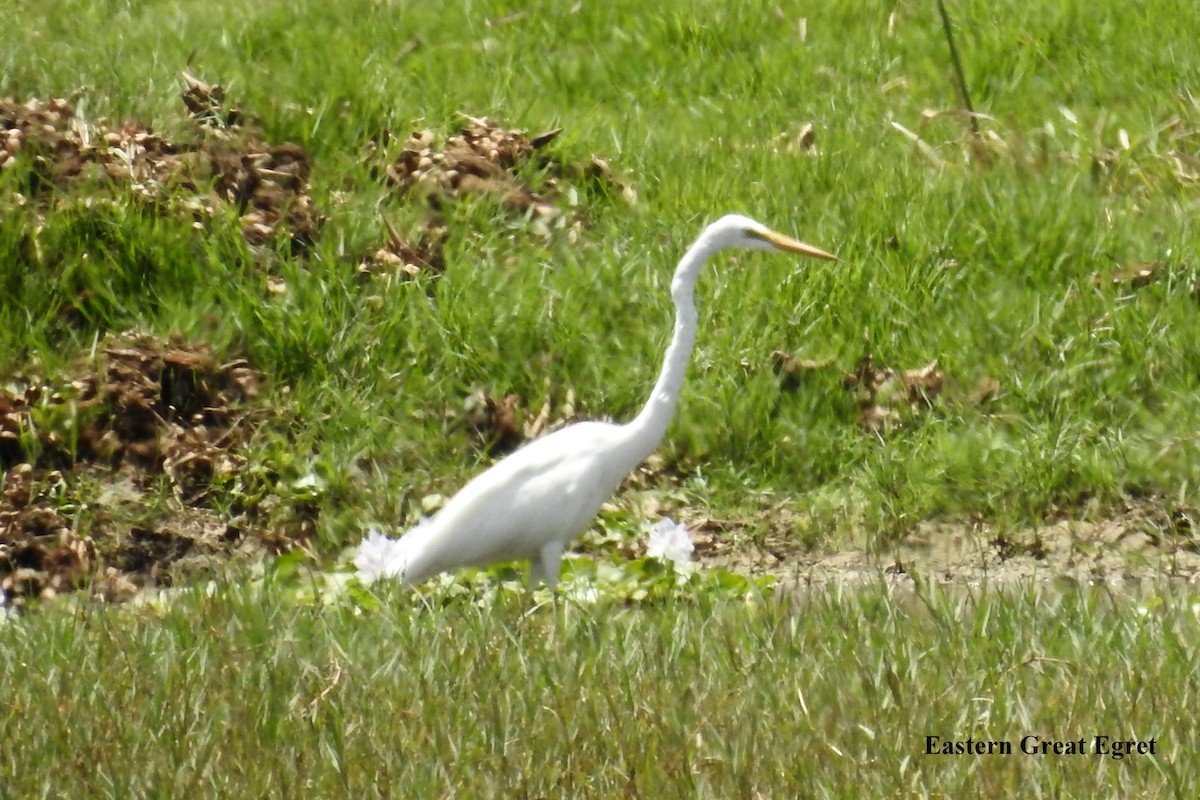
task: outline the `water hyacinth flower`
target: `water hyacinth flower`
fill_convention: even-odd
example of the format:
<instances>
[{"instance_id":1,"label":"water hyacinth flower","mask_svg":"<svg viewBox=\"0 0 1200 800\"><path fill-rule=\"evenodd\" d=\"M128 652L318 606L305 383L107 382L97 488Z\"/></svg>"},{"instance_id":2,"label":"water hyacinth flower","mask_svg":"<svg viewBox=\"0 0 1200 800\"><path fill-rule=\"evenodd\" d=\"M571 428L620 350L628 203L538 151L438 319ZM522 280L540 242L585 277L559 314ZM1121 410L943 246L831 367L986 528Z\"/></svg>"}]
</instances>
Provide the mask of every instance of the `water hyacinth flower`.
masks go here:
<instances>
[{"instance_id":1,"label":"water hyacinth flower","mask_svg":"<svg viewBox=\"0 0 1200 800\"><path fill-rule=\"evenodd\" d=\"M399 577L403 570L403 560L399 551L399 540L388 537L377 529L371 528L360 544L353 562L357 570L357 577L362 581L368 583L384 577Z\"/></svg>"},{"instance_id":2,"label":"water hyacinth flower","mask_svg":"<svg viewBox=\"0 0 1200 800\"><path fill-rule=\"evenodd\" d=\"M650 530L647 546L647 556L671 561L677 563L690 563L694 546L685 524L676 524L671 518L662 518Z\"/></svg>"},{"instance_id":3,"label":"water hyacinth flower","mask_svg":"<svg viewBox=\"0 0 1200 800\"><path fill-rule=\"evenodd\" d=\"M360 544L354 560L359 580L368 584L380 578L403 578L409 555L406 551L413 542L405 537L398 539L392 539L377 529L371 528ZM429 517L421 517L417 524L408 533L414 532L429 523Z\"/></svg>"},{"instance_id":4,"label":"water hyacinth flower","mask_svg":"<svg viewBox=\"0 0 1200 800\"><path fill-rule=\"evenodd\" d=\"M601 598L601 592L593 585L571 585L566 587L563 592L564 596L580 604L597 604Z\"/></svg>"},{"instance_id":5,"label":"water hyacinth flower","mask_svg":"<svg viewBox=\"0 0 1200 800\"><path fill-rule=\"evenodd\" d=\"M293 488L299 490L307 490L316 492L325 488L325 482L321 477L310 471L293 482Z\"/></svg>"}]
</instances>

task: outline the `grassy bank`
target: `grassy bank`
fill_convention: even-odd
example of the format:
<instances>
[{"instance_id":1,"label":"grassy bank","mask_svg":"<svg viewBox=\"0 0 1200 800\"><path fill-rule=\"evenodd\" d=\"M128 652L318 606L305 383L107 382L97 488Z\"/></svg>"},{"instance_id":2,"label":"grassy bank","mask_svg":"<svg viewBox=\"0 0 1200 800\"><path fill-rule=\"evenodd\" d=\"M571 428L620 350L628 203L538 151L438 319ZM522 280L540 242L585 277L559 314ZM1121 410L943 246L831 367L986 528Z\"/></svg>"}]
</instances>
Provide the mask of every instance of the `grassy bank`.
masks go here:
<instances>
[{"instance_id":1,"label":"grassy bank","mask_svg":"<svg viewBox=\"0 0 1200 800\"><path fill-rule=\"evenodd\" d=\"M77 94L80 114L180 128L180 69L220 82L274 142L295 141L312 150L312 199L329 217L310 253L251 252L226 214L197 235L190 219L146 213L118 186L116 210L98 211L63 199L43 223L37 209L8 202L3 247L7 286L0 351L9 366L71 358L103 332L137 326L211 342L220 353L243 352L273 380L272 400L304 418L299 430L266 432L261 458L289 479L316 468L382 521L414 515L388 498L454 489L479 465L479 455L448 422L474 388L517 397L527 417L572 390L578 415L630 417L651 385L671 323L666 289L673 263L704 221L736 209L840 253L841 264L803 267L772 256L723 259L700 284L702 327L695 366L663 456L688 478L680 503L691 513L751 520L782 498L802 512L794 534L814 540L900 531L929 516L975 516L1022 524L1059 512L1092 513L1134 493L1194 500L1197 317L1193 288L1196 106L1187 93L1200 61L1188 46L1192 17L1164 1L1143 12L1066 3L1030 16L1016 7L961 3L953 8L984 137L972 147L963 119L925 114L957 105L935 9L914 3L868 13L840 6L741 9L715 2L644 11L633 5L539 10L452 4L436 12L385 3L216 5L87 3L24 4L2 41L4 92L38 96ZM542 236L486 198L446 208L446 274L409 281L363 281L354 267L385 235L381 207L406 235L426 212L379 181L379 148L393 153L413 128L452 133L461 110L534 131L563 127L553 152L566 162L601 153L639 194L635 208L607 195L577 199L575 232ZM855 425L862 407L842 381L865 354L898 371L937 362L946 384L933 412L902 420L884 441ZM770 359L776 349L826 366L782 393ZM362 517L328 504L321 530L328 541L357 538ZM265 273L275 274L289 290L270 293ZM81 293L95 299L64 322ZM798 140L810 122L816 139L808 150ZM1176 20L1165 42L1156 20ZM918 147L893 122L922 138ZM86 252L98 268L77 267Z\"/></svg>"}]
</instances>

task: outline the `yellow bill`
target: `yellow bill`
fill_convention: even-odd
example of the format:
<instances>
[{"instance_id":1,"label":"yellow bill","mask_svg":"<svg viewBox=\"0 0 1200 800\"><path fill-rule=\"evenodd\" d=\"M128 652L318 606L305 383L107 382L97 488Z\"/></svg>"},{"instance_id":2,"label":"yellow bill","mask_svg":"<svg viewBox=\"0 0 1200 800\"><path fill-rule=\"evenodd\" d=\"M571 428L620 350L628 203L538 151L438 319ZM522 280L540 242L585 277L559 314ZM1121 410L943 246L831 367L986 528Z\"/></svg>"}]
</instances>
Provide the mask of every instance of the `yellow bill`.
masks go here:
<instances>
[{"instance_id":1,"label":"yellow bill","mask_svg":"<svg viewBox=\"0 0 1200 800\"><path fill-rule=\"evenodd\" d=\"M752 229L746 231L747 235L763 240L782 251L795 253L800 255L827 260L838 260L836 256L821 249L794 239L774 231L761 231Z\"/></svg>"}]
</instances>

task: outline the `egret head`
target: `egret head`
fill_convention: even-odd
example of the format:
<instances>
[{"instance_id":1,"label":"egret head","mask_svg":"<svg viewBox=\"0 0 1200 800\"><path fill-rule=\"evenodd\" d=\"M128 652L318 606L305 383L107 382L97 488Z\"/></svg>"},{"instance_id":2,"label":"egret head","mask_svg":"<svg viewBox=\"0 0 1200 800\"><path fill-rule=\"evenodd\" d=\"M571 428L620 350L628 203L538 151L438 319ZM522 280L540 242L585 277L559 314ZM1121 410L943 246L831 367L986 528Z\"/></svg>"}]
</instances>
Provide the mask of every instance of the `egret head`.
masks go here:
<instances>
[{"instance_id":1,"label":"egret head","mask_svg":"<svg viewBox=\"0 0 1200 800\"><path fill-rule=\"evenodd\" d=\"M836 256L816 247L796 240L772 230L758 222L742 215L730 214L721 218L709 226L706 233L718 248L731 247L788 252L815 258L830 260L837 260Z\"/></svg>"}]
</instances>

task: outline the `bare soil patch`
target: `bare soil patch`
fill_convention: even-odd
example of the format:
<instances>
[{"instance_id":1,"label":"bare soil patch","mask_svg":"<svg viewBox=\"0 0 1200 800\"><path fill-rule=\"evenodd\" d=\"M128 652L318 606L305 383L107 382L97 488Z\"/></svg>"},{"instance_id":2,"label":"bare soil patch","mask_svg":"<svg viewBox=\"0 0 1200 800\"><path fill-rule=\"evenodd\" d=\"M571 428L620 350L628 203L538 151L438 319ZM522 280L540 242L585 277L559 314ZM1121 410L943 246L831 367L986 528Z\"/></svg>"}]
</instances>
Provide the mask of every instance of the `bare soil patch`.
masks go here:
<instances>
[{"instance_id":1,"label":"bare soil patch","mask_svg":"<svg viewBox=\"0 0 1200 800\"><path fill-rule=\"evenodd\" d=\"M1056 581L1117 587L1172 578L1200 586L1200 536L1195 527L1198 517L1193 511L1174 508L1163 502L1150 500L1134 502L1117 513L1096 520L1062 520L1020 531L1004 531L985 523L925 522L901 541L874 551L856 547L834 552L817 552L803 548L781 535L768 536L765 544L734 546L722 541L719 533L700 531L697 552L703 563L745 573L777 575L781 585L798 588L835 585L859 585L885 577L890 581L911 582L914 576L952 586L1009 585L1033 581Z\"/></svg>"}]
</instances>

